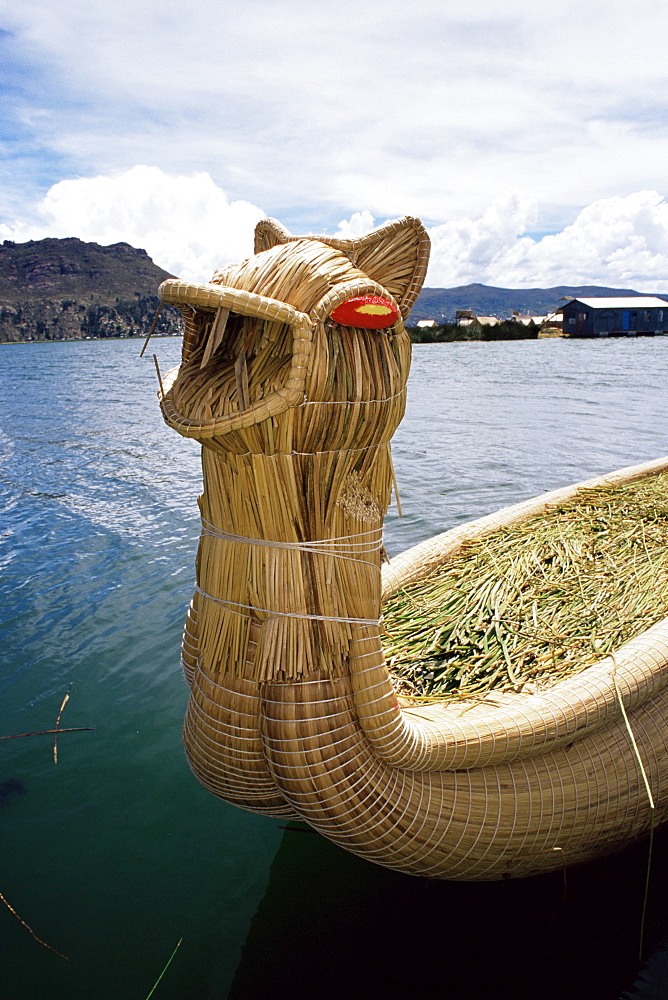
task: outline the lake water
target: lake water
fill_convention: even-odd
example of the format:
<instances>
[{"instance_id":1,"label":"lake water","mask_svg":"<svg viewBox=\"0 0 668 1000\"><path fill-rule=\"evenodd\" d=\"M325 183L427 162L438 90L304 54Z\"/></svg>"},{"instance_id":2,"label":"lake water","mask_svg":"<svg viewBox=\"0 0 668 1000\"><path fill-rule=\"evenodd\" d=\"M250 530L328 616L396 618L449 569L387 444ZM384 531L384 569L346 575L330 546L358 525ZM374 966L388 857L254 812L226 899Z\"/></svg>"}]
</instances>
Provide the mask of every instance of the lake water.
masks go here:
<instances>
[{"instance_id":1,"label":"lake water","mask_svg":"<svg viewBox=\"0 0 668 1000\"><path fill-rule=\"evenodd\" d=\"M234 809L207 794L190 775L179 739L187 692L179 668L180 635L193 584L200 480L198 447L165 428L157 408L155 368L136 340L14 345L0 347L0 736L50 729L69 690L60 725L96 729L60 735L56 765L50 735L0 741L0 893L39 937L72 961L46 951L0 903L0 999L146 998L179 939L182 944L154 995L165 1000L267 1000L349 996L537 1000L612 1000L634 980L647 845L567 873L529 880L477 885L432 882L392 873L352 858L308 831ZM569 342L560 340L415 346L407 415L392 445L404 516L392 508L386 522L386 545L391 555L455 524L572 481L668 453L668 337ZM646 932L649 946L668 932L668 844L657 836ZM167 339L154 342L163 372L178 361L180 342Z\"/></svg>"}]
</instances>

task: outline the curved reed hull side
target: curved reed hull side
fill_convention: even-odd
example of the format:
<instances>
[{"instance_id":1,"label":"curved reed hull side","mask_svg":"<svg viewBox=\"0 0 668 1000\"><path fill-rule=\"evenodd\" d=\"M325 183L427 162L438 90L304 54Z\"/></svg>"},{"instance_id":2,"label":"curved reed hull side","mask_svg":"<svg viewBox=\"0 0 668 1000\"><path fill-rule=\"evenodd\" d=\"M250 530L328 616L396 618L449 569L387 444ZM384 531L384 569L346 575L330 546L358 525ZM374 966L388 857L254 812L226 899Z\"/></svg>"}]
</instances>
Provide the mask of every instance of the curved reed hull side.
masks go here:
<instances>
[{"instance_id":1,"label":"curved reed hull side","mask_svg":"<svg viewBox=\"0 0 668 1000\"><path fill-rule=\"evenodd\" d=\"M188 762L196 778L213 794L241 808L267 815L294 816L294 812L277 788L269 772L260 737L260 705L258 684L245 678L217 677L201 665L198 644L198 597L197 593L188 612L183 639L182 660L185 677L191 691L183 729L184 745Z\"/></svg>"},{"instance_id":2,"label":"curved reed hull side","mask_svg":"<svg viewBox=\"0 0 668 1000\"><path fill-rule=\"evenodd\" d=\"M361 627L351 646L350 667L355 703L360 724L376 753L387 763L407 770L462 770L501 764L555 750L604 728L621 718L620 702L627 714L666 691L668 677L668 617L654 625L590 667L538 693L492 692L489 697L473 702L448 701L400 708L386 664L379 630Z\"/></svg>"},{"instance_id":3,"label":"curved reed hull side","mask_svg":"<svg viewBox=\"0 0 668 1000\"><path fill-rule=\"evenodd\" d=\"M349 675L333 681L312 673L300 683L258 682L255 666L258 632L253 625L244 670L225 670L200 655L200 593L196 593L187 617L183 646L184 670L192 690L183 732L188 760L197 779L215 795L239 807L268 815L299 816L335 843L374 862L417 875L466 880L529 875L616 851L649 831L651 813L643 777L617 700L622 697L656 805L655 824L668 818L668 735L664 723L668 706L668 621L657 624L596 666L538 696L515 695L505 707L482 704L464 713L447 707L404 710L397 707L377 628L360 627L351 648Z\"/></svg>"},{"instance_id":4,"label":"curved reed hull side","mask_svg":"<svg viewBox=\"0 0 668 1000\"><path fill-rule=\"evenodd\" d=\"M329 840L373 862L412 874L458 880L491 880L544 872L619 850L650 830L651 812L640 769L623 719L556 751L501 765L462 771L407 771L385 764L375 753L360 728L348 680L266 685L262 691L263 744L276 785L299 815ZM665 725L668 695L666 691L634 711L629 719L656 804L655 824L668 818L668 736Z\"/></svg>"},{"instance_id":5,"label":"curved reed hull side","mask_svg":"<svg viewBox=\"0 0 668 1000\"><path fill-rule=\"evenodd\" d=\"M196 671L184 723L183 736L188 762L196 778L213 794L238 807L265 815L294 816L294 811L277 788L268 768L259 735L259 701L256 683L248 681L227 678L222 681L207 677L203 671Z\"/></svg>"}]
</instances>

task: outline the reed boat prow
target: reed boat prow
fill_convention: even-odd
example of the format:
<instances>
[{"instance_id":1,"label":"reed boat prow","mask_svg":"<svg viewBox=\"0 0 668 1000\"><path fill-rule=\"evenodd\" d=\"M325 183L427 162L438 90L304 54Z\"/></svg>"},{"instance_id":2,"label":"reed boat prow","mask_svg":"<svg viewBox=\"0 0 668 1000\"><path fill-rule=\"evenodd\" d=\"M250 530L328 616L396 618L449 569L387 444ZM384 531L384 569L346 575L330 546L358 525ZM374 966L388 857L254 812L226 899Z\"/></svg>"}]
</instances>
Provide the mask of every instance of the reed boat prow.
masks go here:
<instances>
[{"instance_id":1,"label":"reed boat prow","mask_svg":"<svg viewBox=\"0 0 668 1000\"><path fill-rule=\"evenodd\" d=\"M292 236L271 220L257 226L255 257L219 271L207 285L167 282L160 293L182 309L186 325L182 365L163 382L160 401L166 423L178 432L201 441L204 484L196 589L186 622L182 656L191 693L183 731L187 755L195 776L217 796L239 807L270 815L299 816L333 842L376 863L414 874L453 879L494 879L546 871L620 849L668 817L668 619L655 623L588 668L539 691L491 692L477 699L425 705L398 692L382 645L381 606L400 590L430 576L465 545L558 506L601 483L611 487L668 471L668 457L557 490L448 531L394 558L381 572L382 527L394 480L389 444L404 409L411 345L402 322L420 290L427 264L429 239L418 220L404 218L356 240Z\"/></svg>"}]
</instances>

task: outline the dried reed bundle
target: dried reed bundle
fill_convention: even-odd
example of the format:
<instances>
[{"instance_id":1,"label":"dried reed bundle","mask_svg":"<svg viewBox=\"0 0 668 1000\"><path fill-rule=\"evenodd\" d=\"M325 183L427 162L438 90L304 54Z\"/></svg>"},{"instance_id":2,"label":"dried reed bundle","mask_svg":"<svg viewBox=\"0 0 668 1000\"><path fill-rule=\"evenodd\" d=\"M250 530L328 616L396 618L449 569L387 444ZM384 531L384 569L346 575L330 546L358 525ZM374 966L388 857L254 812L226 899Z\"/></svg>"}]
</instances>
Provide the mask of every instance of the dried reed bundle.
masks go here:
<instances>
[{"instance_id":1,"label":"dried reed bundle","mask_svg":"<svg viewBox=\"0 0 668 1000\"><path fill-rule=\"evenodd\" d=\"M378 621L382 522L390 497L392 474L389 441L404 411L411 344L401 321L417 296L426 268L428 241L417 220L400 220L366 240L336 241L291 238L273 221L257 227L258 254L241 264L218 270L206 287L172 280L161 285L162 298L182 308L185 325L182 365L162 382L161 405L166 422L180 433L203 441L204 491L200 501L203 527L197 561L197 586L184 633L183 664L193 691L185 728L186 745L194 770L208 787L250 808L290 813L268 775L258 736L258 685L273 680L285 682L320 673L328 677L344 676L354 629L360 621ZM393 308L397 321L377 329L342 326L329 318L338 305L360 296L377 296ZM389 292L374 276L389 277L392 269L400 271Z\"/></svg>"},{"instance_id":2,"label":"dried reed bundle","mask_svg":"<svg viewBox=\"0 0 668 1000\"><path fill-rule=\"evenodd\" d=\"M429 578L392 595L384 610L384 643L389 667L405 693L439 698L481 696L492 690L542 690L590 665L668 615L668 473L664 472L620 487L594 489L539 517L499 531L486 539L470 543Z\"/></svg>"},{"instance_id":3,"label":"dried reed bundle","mask_svg":"<svg viewBox=\"0 0 668 1000\"><path fill-rule=\"evenodd\" d=\"M273 246L238 266L219 270L205 291L179 282L166 282L162 292L169 302L187 303L183 363L165 387L162 403L166 420L180 432L203 439L204 494L200 503L204 527L198 560L198 590L194 603L198 619L200 668L209 675L231 670L248 676L249 641L254 637L253 680L299 677L314 670L340 675L346 662L355 618L377 618L381 527L391 490L390 438L403 413L410 344L402 326L376 331L343 327L326 318L337 305L357 294L388 296L386 290L353 265L346 254L317 240L299 240ZM414 245L414 226L401 229L393 253L405 256L404 244ZM359 606L353 617L350 600Z\"/></svg>"}]
</instances>

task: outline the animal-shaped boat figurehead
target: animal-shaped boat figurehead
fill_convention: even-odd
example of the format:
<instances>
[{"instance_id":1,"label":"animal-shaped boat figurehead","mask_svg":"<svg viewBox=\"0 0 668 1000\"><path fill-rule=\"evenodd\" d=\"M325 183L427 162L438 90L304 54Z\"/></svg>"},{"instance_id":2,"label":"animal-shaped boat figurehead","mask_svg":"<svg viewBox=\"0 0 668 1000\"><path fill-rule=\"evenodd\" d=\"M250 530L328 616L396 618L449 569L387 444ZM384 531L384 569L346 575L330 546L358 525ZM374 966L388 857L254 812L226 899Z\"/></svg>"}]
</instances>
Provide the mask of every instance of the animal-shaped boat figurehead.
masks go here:
<instances>
[{"instance_id":1,"label":"animal-shaped boat figurehead","mask_svg":"<svg viewBox=\"0 0 668 1000\"><path fill-rule=\"evenodd\" d=\"M160 403L167 423L180 433L203 442L204 493L201 502L204 528L195 605L199 629L197 667L217 675L252 676L255 681L301 677L319 671L328 677L344 673L355 620L379 619L382 521L389 502L392 483L390 439L403 414L411 346L403 322L421 287L428 259L429 239L417 219L402 219L358 240L295 238L269 219L256 229L256 254L242 264L218 270L209 285L195 285L171 279L161 286L162 299L180 306L186 323L180 370L166 382ZM258 637L252 667L247 660L250 636Z\"/></svg>"}]
</instances>

